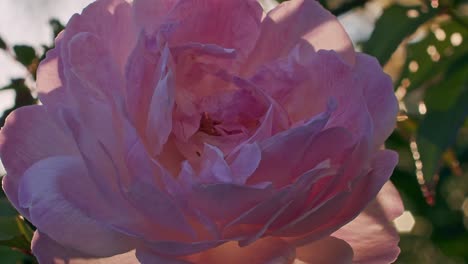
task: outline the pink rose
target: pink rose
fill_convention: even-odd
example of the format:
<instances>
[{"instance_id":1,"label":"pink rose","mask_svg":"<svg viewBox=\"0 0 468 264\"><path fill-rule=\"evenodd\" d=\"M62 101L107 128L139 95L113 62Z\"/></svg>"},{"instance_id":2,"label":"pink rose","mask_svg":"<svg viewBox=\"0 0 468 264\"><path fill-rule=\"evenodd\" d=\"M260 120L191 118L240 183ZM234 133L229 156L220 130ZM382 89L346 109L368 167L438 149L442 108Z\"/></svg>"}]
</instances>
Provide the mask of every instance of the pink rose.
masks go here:
<instances>
[{"instance_id":1,"label":"pink rose","mask_svg":"<svg viewBox=\"0 0 468 264\"><path fill-rule=\"evenodd\" d=\"M347 35L334 17L313 0L294 0L281 4L266 15L255 0L98 0L72 19L38 69L38 89L43 105L20 108L10 116L0 134L0 155L8 173L3 182L8 197L18 210L38 228L33 239L32 250L41 263L253 263L390 263L398 256L398 236L390 223L402 210L400 198L388 179L397 162L397 154L380 148L394 127L397 105L392 89L392 84L375 59L355 52Z\"/></svg>"}]
</instances>

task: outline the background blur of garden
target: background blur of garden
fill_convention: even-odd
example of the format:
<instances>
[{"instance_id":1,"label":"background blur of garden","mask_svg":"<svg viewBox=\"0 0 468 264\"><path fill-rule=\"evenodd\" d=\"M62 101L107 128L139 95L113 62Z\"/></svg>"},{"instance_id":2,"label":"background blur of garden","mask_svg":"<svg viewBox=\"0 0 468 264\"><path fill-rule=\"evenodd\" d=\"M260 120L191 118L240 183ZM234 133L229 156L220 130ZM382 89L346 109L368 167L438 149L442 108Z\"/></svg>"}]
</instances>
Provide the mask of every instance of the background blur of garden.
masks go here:
<instances>
[{"instance_id":1,"label":"background blur of garden","mask_svg":"<svg viewBox=\"0 0 468 264\"><path fill-rule=\"evenodd\" d=\"M401 235L400 247L402 251L397 263L468 263L468 30L468 0L321 0L322 4L338 17L354 41L356 49L377 57L384 69L393 78L396 95L400 103L400 112L396 129L385 145L399 152L400 162L391 179L402 195L406 211L395 223ZM0 128L9 112L21 106L37 103L35 89L35 75L38 64L47 49L52 48L53 38L72 14L78 12L93 0L0 0ZM34 227L17 214L0 191L0 264L36 263L30 252L30 243ZM264 0L264 8L271 8L275 0ZM0 165L0 175L5 174Z\"/></svg>"}]
</instances>

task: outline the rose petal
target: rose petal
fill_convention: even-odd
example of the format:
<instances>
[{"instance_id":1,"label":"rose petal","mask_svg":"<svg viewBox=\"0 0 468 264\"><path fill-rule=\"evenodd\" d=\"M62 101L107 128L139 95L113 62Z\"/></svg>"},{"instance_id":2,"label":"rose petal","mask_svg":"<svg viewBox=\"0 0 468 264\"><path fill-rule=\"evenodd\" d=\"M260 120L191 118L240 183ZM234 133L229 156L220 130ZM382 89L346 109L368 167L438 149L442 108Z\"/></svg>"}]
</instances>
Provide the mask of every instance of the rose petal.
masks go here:
<instances>
[{"instance_id":1,"label":"rose petal","mask_svg":"<svg viewBox=\"0 0 468 264\"><path fill-rule=\"evenodd\" d=\"M369 113L372 119L374 134L374 148L378 149L395 128L396 117L398 110L398 104L393 89L393 85L389 76L382 72L379 62L374 58L358 52L354 71L356 76L367 76L367 78L360 78L358 83L356 85L363 87L364 95Z\"/></svg>"},{"instance_id":2,"label":"rose petal","mask_svg":"<svg viewBox=\"0 0 468 264\"><path fill-rule=\"evenodd\" d=\"M259 3L254 0L246 0L242 1L232 0L219 1L215 0L202 0L192 1L182 0L177 3L168 15L165 24L167 31L162 33L168 35L169 42L173 45L177 44L190 42L215 44L225 48L232 48L238 50L241 57L245 57L253 47L257 38L259 32L262 9ZM200 19L202 16L210 19Z\"/></svg>"},{"instance_id":3,"label":"rose petal","mask_svg":"<svg viewBox=\"0 0 468 264\"><path fill-rule=\"evenodd\" d=\"M46 235L36 230L32 242L32 252L40 263L55 264L112 264L116 263L123 264L133 264L137 263L135 252L131 251L110 257L98 258L87 255L59 244Z\"/></svg>"},{"instance_id":4,"label":"rose petal","mask_svg":"<svg viewBox=\"0 0 468 264\"><path fill-rule=\"evenodd\" d=\"M334 100L335 109L326 127L333 127L338 126L346 128L358 138L365 136L370 140L373 134L372 120L368 111L363 91L367 78L361 78L361 74L348 65L342 62L335 52L322 50L298 57L304 62L299 62L294 53L287 58L273 62L259 69L257 73L252 77L252 81L281 104L288 113L293 123L303 123L311 117L320 113L326 108L330 100Z\"/></svg>"},{"instance_id":5,"label":"rose petal","mask_svg":"<svg viewBox=\"0 0 468 264\"><path fill-rule=\"evenodd\" d=\"M160 78L155 88L150 104L146 132L146 138L148 141L149 147L153 153L158 154L162 151L164 145L167 141L172 129L172 114L175 102L175 83L174 74L170 66L170 54L167 45L162 52L160 71Z\"/></svg>"},{"instance_id":6,"label":"rose petal","mask_svg":"<svg viewBox=\"0 0 468 264\"><path fill-rule=\"evenodd\" d=\"M399 236L391 221L403 212L403 206L398 193L392 183L387 182L377 196L377 198L355 219L331 235L344 240L353 247L354 255L353 262L362 264L393 263L396 259L400 251L398 247Z\"/></svg>"},{"instance_id":7,"label":"rose petal","mask_svg":"<svg viewBox=\"0 0 468 264\"><path fill-rule=\"evenodd\" d=\"M324 238L310 243L300 247L296 248L296 259L302 262L299 263L319 264L349 264L353 263L353 249L343 240L332 237L326 237Z\"/></svg>"},{"instance_id":8,"label":"rose petal","mask_svg":"<svg viewBox=\"0 0 468 264\"><path fill-rule=\"evenodd\" d=\"M17 195L19 183L21 180L25 171L34 164L39 161L53 156L64 155L76 155L79 153L74 142L58 124L52 120L43 106L27 106L22 108L18 109L8 116L5 125L0 131L0 156L7 173L3 180L3 187L9 199L22 214L28 217L28 212L19 207L19 203Z\"/></svg>"},{"instance_id":9,"label":"rose petal","mask_svg":"<svg viewBox=\"0 0 468 264\"><path fill-rule=\"evenodd\" d=\"M147 246L147 249L141 249L141 254L139 249L137 252L137 256L145 256L158 255L178 257L185 255L195 254L201 252L205 251L220 245L227 242L228 240L217 239L219 240L192 242L193 243L187 242L188 243L180 242L169 241L153 242L148 242L144 244Z\"/></svg>"},{"instance_id":10,"label":"rose petal","mask_svg":"<svg viewBox=\"0 0 468 264\"><path fill-rule=\"evenodd\" d=\"M126 61L135 43L137 35L136 34L137 31L132 20L132 9L129 3L124 0L101 0L93 3L83 10L81 15L75 14L70 20L67 25L63 39L63 43L61 56L68 62L68 57L65 53L69 42L73 37L82 32L88 32L99 37L102 46L109 50L113 61L117 64L121 74L124 69Z\"/></svg>"},{"instance_id":11,"label":"rose petal","mask_svg":"<svg viewBox=\"0 0 468 264\"><path fill-rule=\"evenodd\" d=\"M100 99L106 98L110 99L117 95L121 97L124 87L124 80L119 70L118 66L113 59L110 48L106 46L101 37L88 32L82 32L73 36L68 43L68 55L69 69L74 75L77 83L67 82L67 89L74 89L78 90L81 86L89 92L85 96L93 95ZM81 94L85 91L74 91L72 92ZM122 100L120 98L115 100Z\"/></svg>"},{"instance_id":12,"label":"rose petal","mask_svg":"<svg viewBox=\"0 0 468 264\"><path fill-rule=\"evenodd\" d=\"M170 126L165 128L163 133L156 133L156 139L151 139L151 135L148 134L161 127L163 121L172 114L172 109L174 97L174 70L172 64L171 52L166 46L162 47L157 46L165 43L159 43L159 39L149 37L141 33L135 48L129 58L126 69L126 78L127 82L126 93L126 103L132 123L143 138L147 137L153 141L162 143L163 139L167 138L167 130ZM165 96L163 102L159 102L158 95ZM160 150L161 146L157 145L156 150ZM160 109L157 108L166 106Z\"/></svg>"},{"instance_id":13,"label":"rose petal","mask_svg":"<svg viewBox=\"0 0 468 264\"><path fill-rule=\"evenodd\" d=\"M398 160L397 154L393 151L381 150L375 156L372 162L371 171L366 175L360 177L352 183L349 193L343 192L339 194L327 203L330 205L323 208L327 209L331 206L337 206L343 209L335 215L330 222L330 218L325 219L326 213L322 211L315 216L309 219L305 219L297 223L292 223L294 227L288 231L296 230L296 235L300 235L301 230L309 226L310 221L318 221L322 224L315 223L314 226L321 226L312 232L301 237L291 238L295 244L304 244L326 235L328 235L353 219L374 199L381 188L388 180Z\"/></svg>"},{"instance_id":14,"label":"rose petal","mask_svg":"<svg viewBox=\"0 0 468 264\"><path fill-rule=\"evenodd\" d=\"M154 33L163 22L167 15L167 14L173 7L177 1L175 0L134 0L133 5L133 17L136 25L140 28L145 30L148 35Z\"/></svg>"},{"instance_id":15,"label":"rose petal","mask_svg":"<svg viewBox=\"0 0 468 264\"><path fill-rule=\"evenodd\" d=\"M277 187L290 183L303 173L311 169L324 160L331 159L333 164L340 162L342 156L352 145L352 139L347 131L342 128L333 128L329 130L321 131L328 121L330 113L324 113L319 116L317 116L304 125L293 128L278 134L260 143L262 151L262 159L258 168L248 180L249 185L265 181L271 181Z\"/></svg>"},{"instance_id":16,"label":"rose petal","mask_svg":"<svg viewBox=\"0 0 468 264\"><path fill-rule=\"evenodd\" d=\"M242 146L239 150L237 157L233 158L233 160L230 164L231 169L234 179L235 184L245 184L247 180L255 171L258 167L261 161L261 150L257 143L251 144L246 144Z\"/></svg>"},{"instance_id":17,"label":"rose petal","mask_svg":"<svg viewBox=\"0 0 468 264\"><path fill-rule=\"evenodd\" d=\"M292 219L305 208L306 199L310 189L314 184L322 178L333 174L333 170L330 170L325 163L305 173L293 184L283 188L272 195L254 207L246 211L227 225L223 231L226 237L231 237L237 235L241 235L246 238L240 241L240 245L248 245L264 235L268 231L274 232L274 230L288 223L288 220Z\"/></svg>"},{"instance_id":18,"label":"rose petal","mask_svg":"<svg viewBox=\"0 0 468 264\"><path fill-rule=\"evenodd\" d=\"M193 256L187 257L187 259L197 264L213 264L217 263L234 264L244 263L255 264L289 264L293 263L295 256L295 249L280 239L272 238L266 238L246 247L240 247L234 242L230 242Z\"/></svg>"},{"instance_id":19,"label":"rose petal","mask_svg":"<svg viewBox=\"0 0 468 264\"><path fill-rule=\"evenodd\" d=\"M288 223L273 233L275 235L292 237L297 236L301 236L310 232L316 234L316 238L320 238L323 234L327 235L333 231L334 226L323 227L330 223L330 219L336 219L340 215L344 205L350 196L350 183L363 174L362 169L366 159L363 150L367 150L366 145L357 145L352 152L344 152L348 160L345 163L337 172L330 177L322 179L314 185L310 191L304 210Z\"/></svg>"},{"instance_id":20,"label":"rose petal","mask_svg":"<svg viewBox=\"0 0 468 264\"><path fill-rule=\"evenodd\" d=\"M355 55L352 43L345 31L336 18L325 9L315 0L293 0L282 3L269 12L262 22L260 36L252 53L249 62L248 69L255 70L259 65L264 64L285 56L292 50L294 46L302 40L313 46L315 51L323 49L337 51L344 60L351 65L355 63Z\"/></svg>"},{"instance_id":21,"label":"rose petal","mask_svg":"<svg viewBox=\"0 0 468 264\"><path fill-rule=\"evenodd\" d=\"M125 193L126 197L139 212L137 216L142 218L151 223L150 227L141 228L137 230L133 229L127 231L151 241L168 240L176 239L182 241L192 240L195 235L185 216L176 201L172 196L181 192L181 188L172 178L168 171L163 168L157 161L152 160L141 141L137 140L133 146L128 150L126 160L130 175L132 176L129 182L125 184Z\"/></svg>"},{"instance_id":22,"label":"rose petal","mask_svg":"<svg viewBox=\"0 0 468 264\"><path fill-rule=\"evenodd\" d=\"M127 1L121 0L101 0L93 3L83 10L82 15L74 15L67 25L66 31L61 33L56 40L56 48L48 52L45 60L42 61L37 73L37 83L39 95L42 102L49 107L69 104L75 100L73 97L67 94L72 87L64 87L67 83L66 76L69 70L63 65L68 65L68 44L75 35L86 32L99 37L99 45L109 51L110 58L118 72L122 73L128 56L135 42L136 37L134 31L131 14L131 7ZM110 28L114 30L107 30Z\"/></svg>"},{"instance_id":23,"label":"rose petal","mask_svg":"<svg viewBox=\"0 0 468 264\"><path fill-rule=\"evenodd\" d=\"M97 208L102 207L96 204L102 203L94 195L82 193L80 188L63 192L63 185L59 182L64 180L65 175L77 179L81 177L86 177L86 171L80 158L69 156L55 156L37 162L24 173L19 186L19 207L29 209L29 220L35 224L37 228L61 244L91 255L104 257L122 253L132 248L134 243L132 239L116 231L110 225L100 223L91 218L77 207L76 201L70 201L68 197L72 196L87 195L89 200L82 199L81 203L88 204L94 200ZM92 188L88 181L81 184Z\"/></svg>"}]
</instances>

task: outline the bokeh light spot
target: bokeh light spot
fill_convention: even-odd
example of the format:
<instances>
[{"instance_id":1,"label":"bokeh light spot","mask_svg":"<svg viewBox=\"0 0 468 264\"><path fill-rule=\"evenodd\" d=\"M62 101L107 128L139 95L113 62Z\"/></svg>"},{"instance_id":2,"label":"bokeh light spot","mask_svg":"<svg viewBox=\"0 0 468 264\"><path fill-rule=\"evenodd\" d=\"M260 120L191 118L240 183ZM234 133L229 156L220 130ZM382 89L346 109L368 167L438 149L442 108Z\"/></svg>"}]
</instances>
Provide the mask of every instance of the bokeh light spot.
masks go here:
<instances>
[{"instance_id":1,"label":"bokeh light spot","mask_svg":"<svg viewBox=\"0 0 468 264\"><path fill-rule=\"evenodd\" d=\"M456 47L457 46L461 45L462 41L463 43L463 38L461 34L458 32L456 32L451 35L450 40L451 44Z\"/></svg>"},{"instance_id":2,"label":"bokeh light spot","mask_svg":"<svg viewBox=\"0 0 468 264\"><path fill-rule=\"evenodd\" d=\"M398 232L403 233L410 233L413 228L416 222L414 217L410 211L404 211L404 213L400 216L394 220L394 223Z\"/></svg>"}]
</instances>

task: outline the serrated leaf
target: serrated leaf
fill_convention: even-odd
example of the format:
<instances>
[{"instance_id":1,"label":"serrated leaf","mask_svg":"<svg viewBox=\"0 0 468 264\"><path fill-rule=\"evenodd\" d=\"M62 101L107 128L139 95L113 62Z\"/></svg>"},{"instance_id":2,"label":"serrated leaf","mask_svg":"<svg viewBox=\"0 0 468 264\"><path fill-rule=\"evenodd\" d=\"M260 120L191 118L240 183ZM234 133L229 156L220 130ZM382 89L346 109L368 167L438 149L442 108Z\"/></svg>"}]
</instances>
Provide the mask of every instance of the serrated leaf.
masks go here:
<instances>
[{"instance_id":1,"label":"serrated leaf","mask_svg":"<svg viewBox=\"0 0 468 264\"><path fill-rule=\"evenodd\" d=\"M35 50L32 47L24 45L15 45L13 48L17 61L18 61L25 66L30 66L37 58Z\"/></svg>"},{"instance_id":2,"label":"serrated leaf","mask_svg":"<svg viewBox=\"0 0 468 264\"><path fill-rule=\"evenodd\" d=\"M423 11L420 6L407 7L396 4L385 9L382 16L377 21L374 29L369 40L363 44L363 50L364 52L376 57L379 61L381 65L385 65L389 59L404 39L412 34L424 23L435 16L436 13L434 9L424 12Z\"/></svg>"},{"instance_id":3,"label":"serrated leaf","mask_svg":"<svg viewBox=\"0 0 468 264\"><path fill-rule=\"evenodd\" d=\"M442 81L431 87L427 90L425 97L427 112L420 124L417 134L417 143L423 166L422 171L426 180L431 180L434 175L438 172L443 152L455 141L458 131L463 125L468 115L468 64L465 57L447 69L446 73Z\"/></svg>"}]
</instances>

